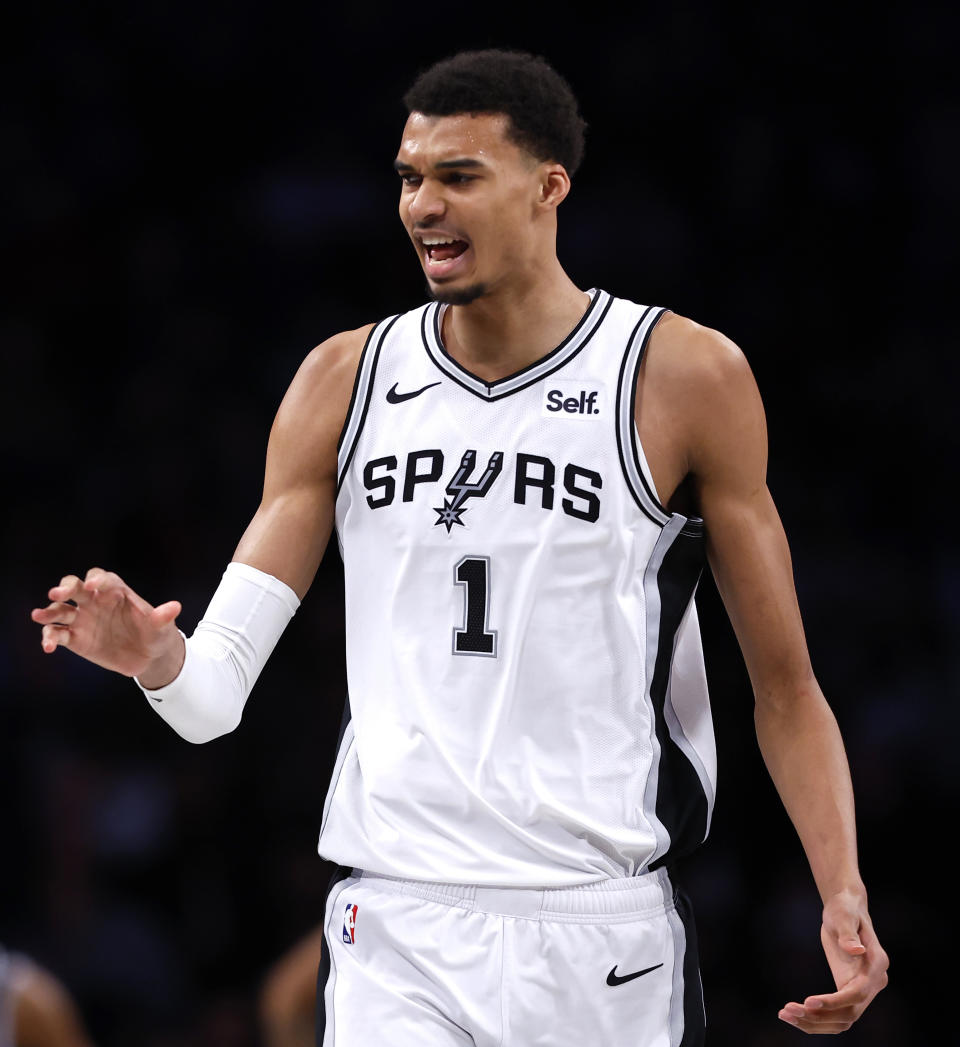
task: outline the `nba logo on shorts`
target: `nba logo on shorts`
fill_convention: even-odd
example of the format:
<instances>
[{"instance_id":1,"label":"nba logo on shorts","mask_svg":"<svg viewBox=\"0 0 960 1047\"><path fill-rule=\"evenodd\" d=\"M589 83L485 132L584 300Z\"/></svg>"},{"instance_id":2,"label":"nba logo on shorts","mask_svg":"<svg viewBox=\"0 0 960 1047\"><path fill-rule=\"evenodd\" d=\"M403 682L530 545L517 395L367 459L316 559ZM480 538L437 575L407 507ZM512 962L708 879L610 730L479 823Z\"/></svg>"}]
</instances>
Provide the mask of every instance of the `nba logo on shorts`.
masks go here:
<instances>
[{"instance_id":1,"label":"nba logo on shorts","mask_svg":"<svg viewBox=\"0 0 960 1047\"><path fill-rule=\"evenodd\" d=\"M354 944L355 937L356 917L358 909L357 905L347 904L345 913L342 932L343 941L348 944Z\"/></svg>"}]
</instances>

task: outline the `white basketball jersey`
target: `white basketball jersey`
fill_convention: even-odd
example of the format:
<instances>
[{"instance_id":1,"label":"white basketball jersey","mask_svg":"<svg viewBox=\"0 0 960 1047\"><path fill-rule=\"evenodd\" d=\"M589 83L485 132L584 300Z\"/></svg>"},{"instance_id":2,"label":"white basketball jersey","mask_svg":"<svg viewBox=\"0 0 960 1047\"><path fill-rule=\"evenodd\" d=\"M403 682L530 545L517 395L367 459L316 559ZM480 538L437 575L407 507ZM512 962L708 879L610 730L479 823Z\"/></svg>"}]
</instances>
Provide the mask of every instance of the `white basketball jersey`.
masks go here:
<instances>
[{"instance_id":1,"label":"white basketball jersey","mask_svg":"<svg viewBox=\"0 0 960 1047\"><path fill-rule=\"evenodd\" d=\"M362 357L340 447L336 526L344 561L349 713L324 810L318 851L336 863L394 877L495 886L559 887L636 874L668 863L697 846L708 833L715 788L716 754L693 594L703 565L702 523L664 510L656 496L634 423L636 376L649 334L663 312L593 291L586 313L566 341L529 368L493 383L478 379L445 353L441 338L444 307L435 302L383 322L372 331Z\"/></svg>"}]
</instances>

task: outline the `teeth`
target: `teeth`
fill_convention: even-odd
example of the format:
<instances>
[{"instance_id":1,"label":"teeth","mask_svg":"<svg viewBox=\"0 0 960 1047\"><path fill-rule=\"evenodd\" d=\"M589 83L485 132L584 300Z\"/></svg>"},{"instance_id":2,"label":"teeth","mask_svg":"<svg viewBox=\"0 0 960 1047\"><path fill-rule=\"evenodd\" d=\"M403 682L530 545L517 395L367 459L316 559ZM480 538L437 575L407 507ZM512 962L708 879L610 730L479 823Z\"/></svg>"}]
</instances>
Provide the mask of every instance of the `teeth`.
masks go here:
<instances>
[{"instance_id":1,"label":"teeth","mask_svg":"<svg viewBox=\"0 0 960 1047\"><path fill-rule=\"evenodd\" d=\"M421 239L425 246L430 246L449 245L455 243L455 239L425 238Z\"/></svg>"}]
</instances>

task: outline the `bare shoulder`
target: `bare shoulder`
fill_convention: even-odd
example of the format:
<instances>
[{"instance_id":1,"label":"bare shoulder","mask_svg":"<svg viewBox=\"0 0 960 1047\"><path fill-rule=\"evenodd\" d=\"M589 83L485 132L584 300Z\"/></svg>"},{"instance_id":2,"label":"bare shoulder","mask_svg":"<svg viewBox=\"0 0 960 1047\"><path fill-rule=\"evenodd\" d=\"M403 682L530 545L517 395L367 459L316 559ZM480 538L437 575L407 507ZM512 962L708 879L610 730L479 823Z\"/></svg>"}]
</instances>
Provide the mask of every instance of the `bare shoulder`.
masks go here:
<instances>
[{"instance_id":1,"label":"bare shoulder","mask_svg":"<svg viewBox=\"0 0 960 1047\"><path fill-rule=\"evenodd\" d=\"M668 313L655 328L647 352L644 381L649 385L651 396L688 419L695 428L714 430L717 425L725 427L744 411L763 411L753 373L743 352L728 336L680 315Z\"/></svg>"},{"instance_id":2,"label":"bare shoulder","mask_svg":"<svg viewBox=\"0 0 960 1047\"><path fill-rule=\"evenodd\" d=\"M16 1023L17 1027L17 1042L49 1044L54 1047L88 1047L88 1042L75 1001L60 981L43 968L32 963L24 963L14 969L13 987L17 997Z\"/></svg>"},{"instance_id":3,"label":"bare shoulder","mask_svg":"<svg viewBox=\"0 0 960 1047\"><path fill-rule=\"evenodd\" d=\"M374 324L368 324L354 330L337 333L315 347L304 360L301 370L306 370L319 377L327 383L347 381L352 385L361 354Z\"/></svg>"},{"instance_id":4,"label":"bare shoulder","mask_svg":"<svg viewBox=\"0 0 960 1047\"><path fill-rule=\"evenodd\" d=\"M292 444L302 451L313 449L315 453L329 457L330 444L335 446L345 421L362 352L373 324L336 334L313 349L302 362L285 395L278 411L271 434L271 443L282 445L285 449Z\"/></svg>"},{"instance_id":5,"label":"bare shoulder","mask_svg":"<svg viewBox=\"0 0 960 1047\"><path fill-rule=\"evenodd\" d=\"M665 382L683 384L688 392L700 388L716 392L722 386L747 380L753 382L752 373L743 351L726 335L683 316L670 312L663 317L654 329L647 352L648 372Z\"/></svg>"},{"instance_id":6,"label":"bare shoulder","mask_svg":"<svg viewBox=\"0 0 960 1047\"><path fill-rule=\"evenodd\" d=\"M284 400L284 405L297 411L306 409L312 414L315 407L322 404L325 410L343 400L343 412L345 416L363 349L374 324L369 324L357 329L339 333L329 338L314 348L301 363Z\"/></svg>"},{"instance_id":7,"label":"bare shoulder","mask_svg":"<svg viewBox=\"0 0 960 1047\"><path fill-rule=\"evenodd\" d=\"M760 394L745 355L733 341L720 332L673 313L666 314L653 331L638 379L638 423L644 443L648 443L668 463L664 468L669 484L683 475L701 476L716 475L738 461L755 459L757 471L765 469L766 425Z\"/></svg>"},{"instance_id":8,"label":"bare shoulder","mask_svg":"<svg viewBox=\"0 0 960 1047\"><path fill-rule=\"evenodd\" d=\"M348 412L358 366L368 336L374 325L334 335L313 349L302 362L287 391L274 419L268 444L264 491L264 498L295 489L322 489L335 479L337 464L337 446Z\"/></svg>"},{"instance_id":9,"label":"bare shoulder","mask_svg":"<svg viewBox=\"0 0 960 1047\"><path fill-rule=\"evenodd\" d=\"M14 966L12 982L22 1004L31 1014L36 1011L45 1014L55 1013L69 1006L69 998L61 983L43 968L31 962L20 962Z\"/></svg>"}]
</instances>

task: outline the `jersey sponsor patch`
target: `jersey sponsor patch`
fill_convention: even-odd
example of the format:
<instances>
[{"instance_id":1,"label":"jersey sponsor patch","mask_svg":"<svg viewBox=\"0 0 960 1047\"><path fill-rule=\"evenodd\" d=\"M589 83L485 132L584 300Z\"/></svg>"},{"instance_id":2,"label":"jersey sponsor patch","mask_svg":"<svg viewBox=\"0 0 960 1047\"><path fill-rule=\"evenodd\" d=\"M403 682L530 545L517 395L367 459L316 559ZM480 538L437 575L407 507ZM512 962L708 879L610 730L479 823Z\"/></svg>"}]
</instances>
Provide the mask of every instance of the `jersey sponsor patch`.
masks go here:
<instances>
[{"instance_id":1,"label":"jersey sponsor patch","mask_svg":"<svg viewBox=\"0 0 960 1047\"><path fill-rule=\"evenodd\" d=\"M359 906L349 903L346 907L343 924L342 933L343 941L348 944L355 944L356 920Z\"/></svg>"},{"instance_id":2,"label":"jersey sponsor patch","mask_svg":"<svg viewBox=\"0 0 960 1047\"><path fill-rule=\"evenodd\" d=\"M596 418L604 412L604 383L587 381L563 380L546 382L541 414L545 417L551 417L573 419Z\"/></svg>"}]
</instances>

